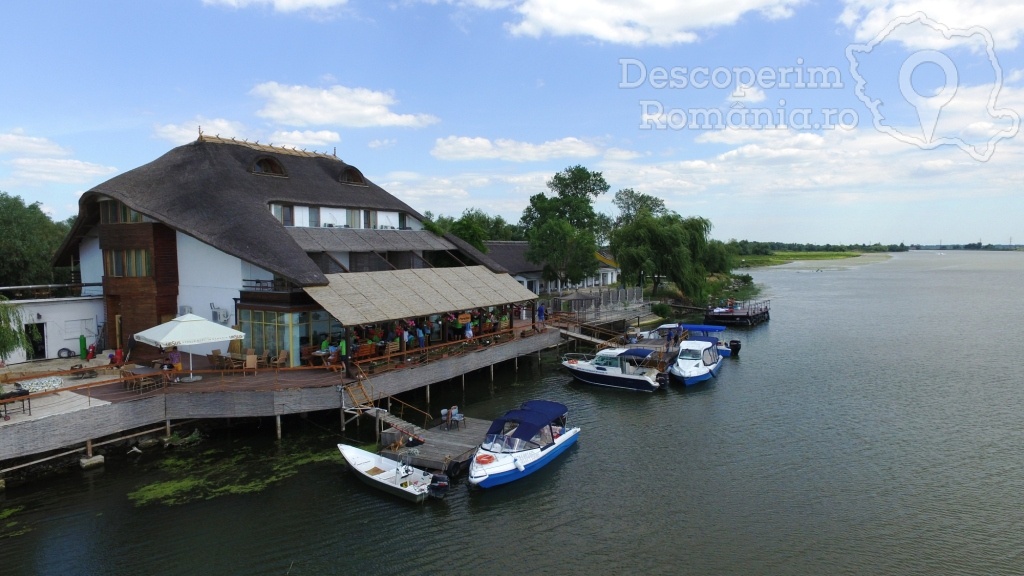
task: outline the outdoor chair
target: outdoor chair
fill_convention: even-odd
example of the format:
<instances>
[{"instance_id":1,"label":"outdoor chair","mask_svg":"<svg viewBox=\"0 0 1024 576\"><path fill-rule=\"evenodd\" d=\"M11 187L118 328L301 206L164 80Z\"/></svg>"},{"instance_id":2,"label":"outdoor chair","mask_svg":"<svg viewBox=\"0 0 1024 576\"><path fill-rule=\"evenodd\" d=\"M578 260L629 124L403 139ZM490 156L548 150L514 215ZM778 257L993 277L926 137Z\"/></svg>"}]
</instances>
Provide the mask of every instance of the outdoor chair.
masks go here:
<instances>
[{"instance_id":1,"label":"outdoor chair","mask_svg":"<svg viewBox=\"0 0 1024 576\"><path fill-rule=\"evenodd\" d=\"M288 349L284 349L279 352L278 356L274 357L270 359L270 365L277 367L277 368L286 367L288 366Z\"/></svg>"},{"instance_id":2,"label":"outdoor chair","mask_svg":"<svg viewBox=\"0 0 1024 576\"><path fill-rule=\"evenodd\" d=\"M257 372L258 362L258 357L254 354L247 354L242 368L243 377L251 370L254 376Z\"/></svg>"},{"instance_id":3,"label":"outdoor chair","mask_svg":"<svg viewBox=\"0 0 1024 576\"><path fill-rule=\"evenodd\" d=\"M265 350L262 355L258 357L258 361L257 363L259 367L263 367L265 368L270 366L270 355L269 350Z\"/></svg>"},{"instance_id":4,"label":"outdoor chair","mask_svg":"<svg viewBox=\"0 0 1024 576\"><path fill-rule=\"evenodd\" d=\"M459 407L454 405L448 415L452 417L452 421L456 426L460 428L466 424L466 416L461 412L459 412Z\"/></svg>"}]
</instances>

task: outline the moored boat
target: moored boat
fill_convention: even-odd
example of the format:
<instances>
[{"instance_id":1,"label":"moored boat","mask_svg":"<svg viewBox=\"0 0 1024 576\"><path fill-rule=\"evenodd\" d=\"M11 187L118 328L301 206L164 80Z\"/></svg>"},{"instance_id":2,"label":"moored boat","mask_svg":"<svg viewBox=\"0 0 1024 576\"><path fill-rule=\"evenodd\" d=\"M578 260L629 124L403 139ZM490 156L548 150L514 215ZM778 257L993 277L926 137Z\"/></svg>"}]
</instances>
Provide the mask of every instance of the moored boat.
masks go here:
<instances>
[{"instance_id":1,"label":"moored boat","mask_svg":"<svg viewBox=\"0 0 1024 576\"><path fill-rule=\"evenodd\" d=\"M698 340L685 340L680 342L677 356L674 362L667 371L670 381L688 386L694 385L717 376L723 359L719 354L716 346L710 342Z\"/></svg>"},{"instance_id":2,"label":"moored boat","mask_svg":"<svg viewBox=\"0 0 1024 576\"><path fill-rule=\"evenodd\" d=\"M660 387L657 380L659 351L647 348L615 348L601 350L595 355L576 353L566 353L562 359L562 365L578 380L586 384L639 391L652 392Z\"/></svg>"},{"instance_id":3,"label":"moored boat","mask_svg":"<svg viewBox=\"0 0 1024 576\"><path fill-rule=\"evenodd\" d=\"M564 404L546 400L531 400L523 403L518 409L508 411L492 423L483 442L477 450L470 464L468 481L475 487L488 488L520 479L543 467L561 454L578 439L579 427L567 427L568 408Z\"/></svg>"},{"instance_id":4,"label":"moored boat","mask_svg":"<svg viewBox=\"0 0 1024 576\"><path fill-rule=\"evenodd\" d=\"M449 484L448 476L440 474L434 474L394 460L348 445L338 444L338 447L346 461L362 481L369 485L414 503L421 503L428 497L443 498L447 491Z\"/></svg>"},{"instance_id":5,"label":"moored boat","mask_svg":"<svg viewBox=\"0 0 1024 576\"><path fill-rule=\"evenodd\" d=\"M689 332L688 340L701 340L714 343L720 355L724 357L737 356L741 348L741 341L737 339L731 339L726 343L721 337L721 333L727 330L725 326L701 324L680 324L681 327Z\"/></svg>"}]
</instances>

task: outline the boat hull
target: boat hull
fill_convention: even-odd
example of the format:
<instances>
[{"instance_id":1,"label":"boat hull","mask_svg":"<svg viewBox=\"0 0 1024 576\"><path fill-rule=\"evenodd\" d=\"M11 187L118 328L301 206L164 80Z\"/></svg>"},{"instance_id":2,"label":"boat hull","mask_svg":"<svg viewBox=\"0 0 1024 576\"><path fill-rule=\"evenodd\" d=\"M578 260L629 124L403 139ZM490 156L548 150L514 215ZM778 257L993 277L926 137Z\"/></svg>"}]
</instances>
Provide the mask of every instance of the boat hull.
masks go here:
<instances>
[{"instance_id":1,"label":"boat hull","mask_svg":"<svg viewBox=\"0 0 1024 576\"><path fill-rule=\"evenodd\" d=\"M427 472L351 446L339 444L339 449L354 474L365 484L413 503L422 503L431 493L434 476ZM442 478L446 487L448 478Z\"/></svg>"},{"instance_id":2,"label":"boat hull","mask_svg":"<svg viewBox=\"0 0 1024 576\"><path fill-rule=\"evenodd\" d=\"M471 485L480 488L489 488L509 483L527 476L540 469L555 459L571 446L575 444L578 438L579 428L573 428L561 436L557 442L542 452L542 456L523 466L522 471L515 467L498 471L490 471L485 467L478 467L472 463L468 480Z\"/></svg>"},{"instance_id":3,"label":"boat hull","mask_svg":"<svg viewBox=\"0 0 1024 576\"><path fill-rule=\"evenodd\" d=\"M720 356L715 364L711 365L708 370L695 373L679 374L674 367L668 370L669 380L675 384L681 384L688 387L696 385L709 380L717 376L722 364L722 360Z\"/></svg>"},{"instance_id":4,"label":"boat hull","mask_svg":"<svg viewBox=\"0 0 1024 576\"><path fill-rule=\"evenodd\" d=\"M575 365L563 361L563 366L580 382L591 385L635 391L652 392L658 389L659 383L643 377L631 377L613 373L605 373L582 369Z\"/></svg>"}]
</instances>

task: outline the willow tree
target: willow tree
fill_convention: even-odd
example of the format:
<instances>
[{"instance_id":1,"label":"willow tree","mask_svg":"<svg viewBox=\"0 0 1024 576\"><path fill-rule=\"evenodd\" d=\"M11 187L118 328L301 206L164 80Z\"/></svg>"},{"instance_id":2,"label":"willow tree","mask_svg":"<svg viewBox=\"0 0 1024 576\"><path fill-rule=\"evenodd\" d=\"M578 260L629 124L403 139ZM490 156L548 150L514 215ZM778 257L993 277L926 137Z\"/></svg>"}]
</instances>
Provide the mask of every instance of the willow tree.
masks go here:
<instances>
[{"instance_id":1,"label":"willow tree","mask_svg":"<svg viewBox=\"0 0 1024 576\"><path fill-rule=\"evenodd\" d=\"M0 295L0 364L4 363L11 354L19 349L29 350L31 345L27 334L24 329L25 322L21 308L4 297Z\"/></svg>"},{"instance_id":2,"label":"willow tree","mask_svg":"<svg viewBox=\"0 0 1024 576\"><path fill-rule=\"evenodd\" d=\"M697 217L683 218L674 212L656 217L644 209L627 224L617 229L612 236L611 249L627 282L637 281L642 283L647 277L651 278L655 294L663 280L672 281L684 295L695 301L702 299L706 281L706 271L702 263L705 255L711 224L709 220Z\"/></svg>"}]
</instances>

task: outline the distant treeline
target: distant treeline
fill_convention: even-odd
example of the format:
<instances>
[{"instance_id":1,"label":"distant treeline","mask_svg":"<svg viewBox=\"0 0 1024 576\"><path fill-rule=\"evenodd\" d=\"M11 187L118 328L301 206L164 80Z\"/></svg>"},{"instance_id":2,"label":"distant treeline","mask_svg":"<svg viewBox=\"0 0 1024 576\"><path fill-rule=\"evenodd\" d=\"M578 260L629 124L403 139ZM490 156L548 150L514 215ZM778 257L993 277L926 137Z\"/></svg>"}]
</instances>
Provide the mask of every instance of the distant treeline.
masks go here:
<instances>
[{"instance_id":1,"label":"distant treeline","mask_svg":"<svg viewBox=\"0 0 1024 576\"><path fill-rule=\"evenodd\" d=\"M870 252L900 252L907 251L911 248L902 243L885 245L878 243L869 245L865 244L826 244L822 245L805 243L759 242L744 240L730 240L726 245L738 255L770 255L780 251L785 252L855 252L859 253Z\"/></svg>"},{"instance_id":2,"label":"distant treeline","mask_svg":"<svg viewBox=\"0 0 1024 576\"><path fill-rule=\"evenodd\" d=\"M979 242L975 243L946 245L918 245L920 244L911 245L911 249L918 250L922 249L931 250L975 250L998 251L1008 251L1019 250L1022 248L1017 245L1009 245L1003 244L999 245L989 244L983 244Z\"/></svg>"}]
</instances>

